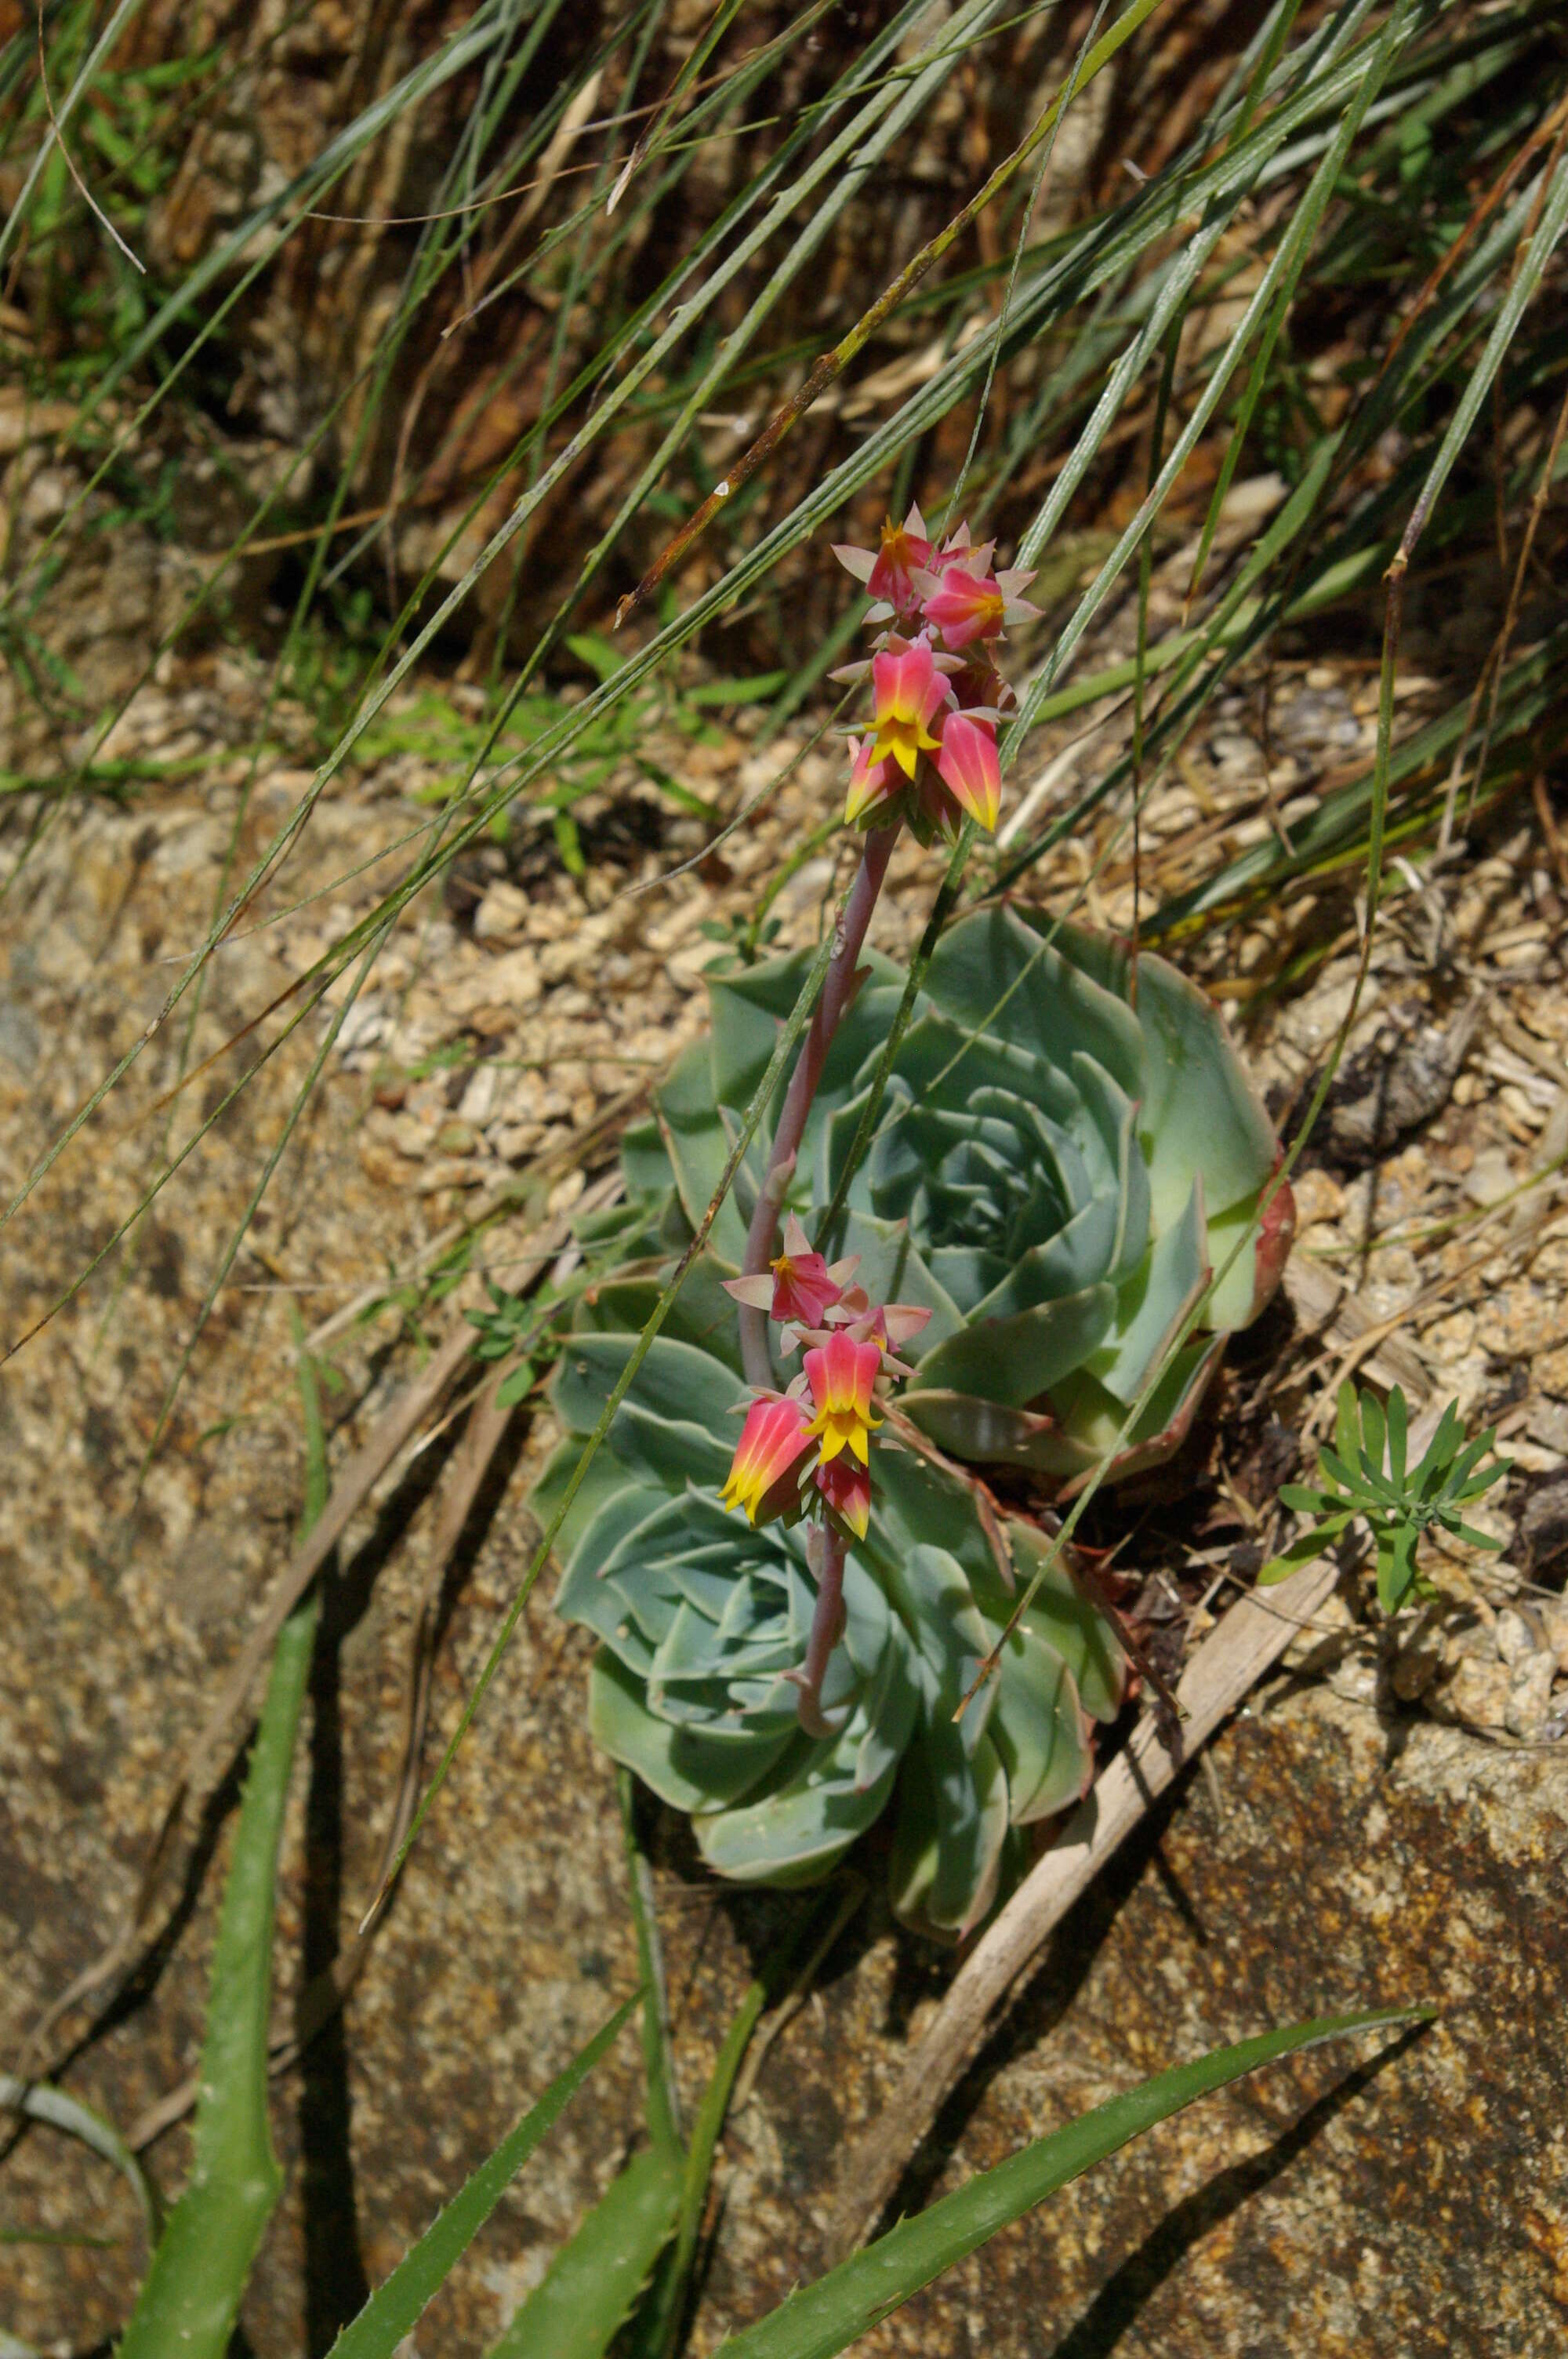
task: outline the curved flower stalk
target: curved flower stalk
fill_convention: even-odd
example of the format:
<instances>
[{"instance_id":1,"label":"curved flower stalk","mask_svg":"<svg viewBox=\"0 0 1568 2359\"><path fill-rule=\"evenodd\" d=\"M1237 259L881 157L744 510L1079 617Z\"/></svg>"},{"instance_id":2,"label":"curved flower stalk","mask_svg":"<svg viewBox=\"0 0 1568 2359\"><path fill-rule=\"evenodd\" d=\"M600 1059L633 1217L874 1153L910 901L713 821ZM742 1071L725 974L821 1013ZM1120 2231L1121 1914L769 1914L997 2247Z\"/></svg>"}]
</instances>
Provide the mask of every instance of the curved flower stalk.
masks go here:
<instances>
[{"instance_id":1,"label":"curved flower stalk","mask_svg":"<svg viewBox=\"0 0 1568 2359\"><path fill-rule=\"evenodd\" d=\"M798 1885L821 1875L888 1810L894 1815L889 1883L903 1920L943 1938L967 1931L1024 1859L1023 1828L1077 1800L1092 1777L1091 1726L1118 1711L1125 1677L1113 1637L1060 1567L1050 1574L991 1677L957 1723L953 1713L1003 1627L1012 1603L967 1486L911 1452L881 1451L865 1527L843 1567L843 1629L822 1679L820 1732L802 1727L796 1681L817 1602L811 1556L822 1527L777 1516L754 1523L719 1505L735 1419L750 1395L734 1364L697 1339L709 1329L733 1349L733 1322L712 1325L719 1274L699 1262L676 1309L675 1327L650 1348L565 1523L559 1611L599 1637L589 1685L589 1722L598 1742L691 1821L703 1858L719 1874L741 1881ZM584 1298L552 1386L565 1437L535 1491L535 1512L548 1514L630 1353L653 1280L628 1275ZM1044 1549L1041 1536L1020 1523L1009 1534L1022 1571Z\"/></svg>"},{"instance_id":2,"label":"curved flower stalk","mask_svg":"<svg viewBox=\"0 0 1568 2359\"><path fill-rule=\"evenodd\" d=\"M1106 1453L1185 1315L1239 1243L1240 1251L1108 1472L1122 1476L1168 1455L1184 1436L1230 1332L1249 1323L1275 1289L1293 1229L1291 1192L1281 1186L1258 1223L1258 1201L1280 1159L1273 1131L1212 1004L1162 959L1141 954L1134 1006L1126 951L1019 907L987 909L954 927L939 946L896 1058L871 1151L849 1185L841 1247L860 1256L860 1278L872 1295L894 1295L931 1314L909 1357L903 1410L946 1451L974 1462L1020 1464L1067 1492ZM710 980L711 1035L687 1052L658 1101L658 1131L643 1133L635 1177L648 1220L672 1184L689 1222L705 1208L731 1134L798 987L803 961L790 958ZM903 981L898 970L873 956L862 989L833 1037L783 1201L813 1236L845 1169ZM761 1135L736 1186L741 1203L713 1230L714 1249L734 1265L772 1142Z\"/></svg>"},{"instance_id":3,"label":"curved flower stalk","mask_svg":"<svg viewBox=\"0 0 1568 2359\"><path fill-rule=\"evenodd\" d=\"M791 1176L832 1042L865 977L859 960L901 823L927 844L937 831L956 840L966 819L994 831L1002 786L995 723L1016 698L995 667L995 648L1008 624L1027 620L1037 611L1018 594L1033 577L1025 571L993 573L994 543L975 549L964 524L938 549L929 539L917 507L900 527L885 524L878 552L838 546L834 554L872 594L867 621L896 620L902 628L881 635L872 658L832 675L839 679L871 681L871 730L863 739L850 734L851 769L845 819L868 832L860 866L838 915L831 962L777 1117L769 1161L752 1208L740 1266L744 1277L760 1276L773 1256L783 1191ZM761 1381L768 1355L759 1311L743 1305L740 1320L742 1355L754 1385Z\"/></svg>"}]
</instances>

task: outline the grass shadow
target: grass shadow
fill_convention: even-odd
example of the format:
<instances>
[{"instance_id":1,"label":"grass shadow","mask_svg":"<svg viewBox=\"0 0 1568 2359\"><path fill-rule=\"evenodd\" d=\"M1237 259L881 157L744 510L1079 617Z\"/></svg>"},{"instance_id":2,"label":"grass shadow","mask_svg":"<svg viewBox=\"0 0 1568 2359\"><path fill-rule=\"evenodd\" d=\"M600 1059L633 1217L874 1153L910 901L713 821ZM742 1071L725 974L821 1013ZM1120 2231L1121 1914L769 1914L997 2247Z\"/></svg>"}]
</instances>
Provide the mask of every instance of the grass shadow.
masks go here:
<instances>
[{"instance_id":1,"label":"grass shadow","mask_svg":"<svg viewBox=\"0 0 1568 2359\"><path fill-rule=\"evenodd\" d=\"M1175 2206L1112 2273L1081 2318L1052 2352L1049 2359L1108 2359L1152 2297L1192 2248L1272 2181L1310 2147L1322 2132L1430 2027L1420 2023L1409 2027L1378 2054L1345 2075L1262 2152L1218 2171Z\"/></svg>"}]
</instances>

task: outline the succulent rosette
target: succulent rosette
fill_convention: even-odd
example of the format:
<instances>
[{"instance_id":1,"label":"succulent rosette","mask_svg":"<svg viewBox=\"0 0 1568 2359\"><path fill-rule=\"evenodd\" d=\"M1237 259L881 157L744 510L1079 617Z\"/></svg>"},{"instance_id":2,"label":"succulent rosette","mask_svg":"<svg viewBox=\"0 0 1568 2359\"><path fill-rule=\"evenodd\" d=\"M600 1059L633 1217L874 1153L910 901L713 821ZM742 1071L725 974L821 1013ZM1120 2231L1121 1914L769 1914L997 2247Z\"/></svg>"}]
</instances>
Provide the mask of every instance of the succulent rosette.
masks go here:
<instances>
[{"instance_id":1,"label":"succulent rosette","mask_svg":"<svg viewBox=\"0 0 1568 2359\"><path fill-rule=\"evenodd\" d=\"M844 1626L820 1695L826 1734L802 1729L795 1682L813 1614L810 1527L776 1520L752 1525L719 1503L748 1389L729 1349L715 1272L699 1263L664 1333L652 1344L568 1514L559 1543L565 1568L557 1607L599 1638L589 1681L589 1725L602 1747L691 1820L701 1854L714 1871L738 1881L791 1885L819 1877L888 1810L894 1814L889 1881L898 1914L925 1931L951 1938L977 1922L1023 1852L1018 1830L1076 1801L1092 1777L1091 1723L1114 1716L1123 1691L1123 1667L1111 1634L1059 1567L1050 1572L993 1674L959 1721L953 1715L1005 1624L1011 1602L967 1486L912 1452L881 1450L868 1527L844 1571ZM564 1343L552 1397L565 1436L535 1492L535 1512L550 1514L632 1351L654 1284L633 1274L594 1290ZM1031 1526L1009 1527L1021 1575L1033 1569L1044 1543Z\"/></svg>"},{"instance_id":2,"label":"succulent rosette","mask_svg":"<svg viewBox=\"0 0 1568 2359\"><path fill-rule=\"evenodd\" d=\"M1107 1473L1122 1476L1168 1455L1183 1440L1230 1332L1249 1324L1275 1289L1294 1216L1286 1186L1258 1208L1280 1159L1277 1139L1215 1007L1163 959L1140 954L1135 995L1126 951L1021 907L1003 905L960 921L940 941L895 1057L869 1151L849 1181L841 1229L829 1240L816 1233L849 1159L905 977L872 954L858 998L835 1034L784 1202L821 1248L857 1256L871 1296L929 1309L901 1407L946 1452L973 1462L1020 1465L1067 1492L1109 1452L1187 1314L1220 1272L1196 1331L1172 1358ZM657 1099L657 1117L629 1141L626 1178L644 1233L674 1234L671 1190L689 1231L702 1217L808 966L804 954L710 977L711 1033L685 1052ZM766 1111L710 1237L719 1261L738 1266L779 1108Z\"/></svg>"}]
</instances>

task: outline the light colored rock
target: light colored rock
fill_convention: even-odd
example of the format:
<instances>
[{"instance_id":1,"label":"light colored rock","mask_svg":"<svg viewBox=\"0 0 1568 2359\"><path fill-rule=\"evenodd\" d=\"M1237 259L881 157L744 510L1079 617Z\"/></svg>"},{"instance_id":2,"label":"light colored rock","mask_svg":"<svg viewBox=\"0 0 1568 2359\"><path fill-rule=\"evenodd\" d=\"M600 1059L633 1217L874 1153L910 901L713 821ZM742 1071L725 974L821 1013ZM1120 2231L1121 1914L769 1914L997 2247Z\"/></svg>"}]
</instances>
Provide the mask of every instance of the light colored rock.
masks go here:
<instances>
[{"instance_id":1,"label":"light colored rock","mask_svg":"<svg viewBox=\"0 0 1568 2359\"><path fill-rule=\"evenodd\" d=\"M1394 1694L1402 1703L1414 1703L1428 1690L1443 1667L1444 1650L1441 1625L1435 1615L1423 1615L1396 1656L1390 1677Z\"/></svg>"},{"instance_id":2,"label":"light colored rock","mask_svg":"<svg viewBox=\"0 0 1568 2359\"><path fill-rule=\"evenodd\" d=\"M460 1120L474 1128L481 1128L494 1111L499 1087L499 1077L494 1065L487 1062L479 1067L469 1081L457 1109Z\"/></svg>"},{"instance_id":3,"label":"light colored rock","mask_svg":"<svg viewBox=\"0 0 1568 2359\"><path fill-rule=\"evenodd\" d=\"M1465 1193L1477 1204L1486 1205L1498 1201L1517 1184L1508 1154L1499 1147L1492 1146L1481 1149L1463 1181Z\"/></svg>"},{"instance_id":4,"label":"light colored rock","mask_svg":"<svg viewBox=\"0 0 1568 2359\"><path fill-rule=\"evenodd\" d=\"M1303 1629L1292 1640L1281 1659L1282 1669L1295 1673L1308 1668L1319 1671L1338 1661L1353 1640L1357 1627L1349 1603L1336 1588L1315 1612L1311 1628Z\"/></svg>"},{"instance_id":5,"label":"light colored rock","mask_svg":"<svg viewBox=\"0 0 1568 2359\"><path fill-rule=\"evenodd\" d=\"M1512 1607L1507 1607L1498 1614L1493 1634L1499 1659L1511 1669L1516 1668L1538 1651L1540 1642L1537 1634L1524 1615Z\"/></svg>"},{"instance_id":6,"label":"light colored rock","mask_svg":"<svg viewBox=\"0 0 1568 2359\"><path fill-rule=\"evenodd\" d=\"M1545 1602L1541 1608L1541 1618L1548 1644L1553 1653L1559 1670L1568 1675L1568 1599L1558 1597Z\"/></svg>"},{"instance_id":7,"label":"light colored rock","mask_svg":"<svg viewBox=\"0 0 1568 2359\"><path fill-rule=\"evenodd\" d=\"M503 878L492 885L485 893L474 916L473 935L481 942L517 940L526 929L529 909L529 897L522 889Z\"/></svg>"},{"instance_id":8,"label":"light colored rock","mask_svg":"<svg viewBox=\"0 0 1568 2359\"><path fill-rule=\"evenodd\" d=\"M1526 1657L1515 1667L1504 1711L1504 1724L1514 1735L1530 1742L1540 1741L1551 1714L1551 1699L1556 1667L1553 1655L1543 1648Z\"/></svg>"},{"instance_id":9,"label":"light colored rock","mask_svg":"<svg viewBox=\"0 0 1568 2359\"><path fill-rule=\"evenodd\" d=\"M1508 1666L1470 1656L1460 1663L1443 1691L1442 1701L1446 1711L1467 1725L1477 1728L1498 1728L1503 1726L1511 1683Z\"/></svg>"},{"instance_id":10,"label":"light colored rock","mask_svg":"<svg viewBox=\"0 0 1568 2359\"><path fill-rule=\"evenodd\" d=\"M480 1007L494 1003L513 1011L533 1005L541 997L542 984L538 961L533 950L524 947L484 960L461 977L455 978L444 995L446 1006L452 1016L470 1016Z\"/></svg>"}]
</instances>

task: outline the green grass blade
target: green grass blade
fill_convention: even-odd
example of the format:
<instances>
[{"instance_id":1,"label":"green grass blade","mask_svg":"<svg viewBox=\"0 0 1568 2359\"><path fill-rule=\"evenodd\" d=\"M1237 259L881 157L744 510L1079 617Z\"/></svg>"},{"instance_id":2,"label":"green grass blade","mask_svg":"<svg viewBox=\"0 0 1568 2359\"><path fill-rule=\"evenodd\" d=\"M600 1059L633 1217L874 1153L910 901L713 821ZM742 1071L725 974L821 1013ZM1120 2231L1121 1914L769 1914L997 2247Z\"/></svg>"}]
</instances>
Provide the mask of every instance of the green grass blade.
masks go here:
<instances>
[{"instance_id":1,"label":"green grass blade","mask_svg":"<svg viewBox=\"0 0 1568 2359\"><path fill-rule=\"evenodd\" d=\"M1565 158L1553 168L1541 215L1528 240L1516 274L1500 304L1482 353L1465 387L1430 470L1403 545L1408 552L1425 522L1475 421L1526 310L1539 288L1553 251L1568 225L1568 162Z\"/></svg>"},{"instance_id":2,"label":"green grass blade","mask_svg":"<svg viewBox=\"0 0 1568 2359\"><path fill-rule=\"evenodd\" d=\"M0 2073L0 2113L16 2113L72 2136L121 2172L133 2186L152 2244L158 2226L157 2195L134 2154L111 2122L76 2098L48 2082L29 2082L12 2075Z\"/></svg>"},{"instance_id":3,"label":"green grass blade","mask_svg":"<svg viewBox=\"0 0 1568 2359\"><path fill-rule=\"evenodd\" d=\"M256 2247L281 2191L282 2175L271 2145L266 2103L272 1945L277 1854L294 1748L308 1674L320 1603L314 1595L296 1609L279 1634L246 1784L211 1970L210 2008L194 2134L195 2158L189 2183L168 2221L119 2353L122 2359L223 2359Z\"/></svg>"},{"instance_id":4,"label":"green grass blade","mask_svg":"<svg viewBox=\"0 0 1568 2359\"><path fill-rule=\"evenodd\" d=\"M641 2152L617 2177L555 2260L545 2278L516 2311L488 2359L600 2359L673 2234L680 2206L683 2158L676 2148L654 2146Z\"/></svg>"},{"instance_id":5,"label":"green grass blade","mask_svg":"<svg viewBox=\"0 0 1568 2359\"><path fill-rule=\"evenodd\" d=\"M121 0L69 91L54 103L49 131L42 141L18 192L9 206L6 221L0 228L0 261L4 259L23 225L31 194L56 143L63 144L64 129L106 58L110 55L129 20L138 12L143 0Z\"/></svg>"},{"instance_id":6,"label":"green grass blade","mask_svg":"<svg viewBox=\"0 0 1568 2359\"><path fill-rule=\"evenodd\" d=\"M802 1993L863 1897L864 1886L852 1876L842 1888L767 1961L743 1994L716 2058L697 2111L684 2167L675 2238L657 2283L626 2342L623 2359L674 2359L682 2348L682 2330L687 2319L691 2278L717 2152L741 2069L765 2006L783 2001L791 1989Z\"/></svg>"},{"instance_id":7,"label":"green grass blade","mask_svg":"<svg viewBox=\"0 0 1568 2359\"><path fill-rule=\"evenodd\" d=\"M625 2001L560 2073L504 2140L475 2171L333 2343L328 2359L391 2359L509 2185L612 2043L643 1995L639 1992ZM159 2357L170 2359L171 2345Z\"/></svg>"},{"instance_id":8,"label":"green grass blade","mask_svg":"<svg viewBox=\"0 0 1568 2359\"><path fill-rule=\"evenodd\" d=\"M1158 476L1059 635L1051 655L1010 723L1003 747L1004 769L1128 560L1173 489L1211 416L1251 334L1277 299L1288 299L1306 266L1308 245L1367 112L1382 88L1402 40L1408 39L1411 0L1398 0L1386 23L1284 237L1263 273ZM1224 219L1216 215L1176 259L1144 327L1118 364L1085 433L1020 543L1019 562L1030 564L1044 546L1070 493L1097 451L1129 389L1195 281L1202 261L1218 244Z\"/></svg>"},{"instance_id":9,"label":"green grass blade","mask_svg":"<svg viewBox=\"0 0 1568 2359\"><path fill-rule=\"evenodd\" d=\"M768 1983L761 1976L749 1984L727 2032L697 2109L679 2184L676 2243L645 2315L640 2319L633 2347L634 2359L675 2359L716 2150L739 2070L768 1996Z\"/></svg>"},{"instance_id":10,"label":"green grass blade","mask_svg":"<svg viewBox=\"0 0 1568 2359\"><path fill-rule=\"evenodd\" d=\"M683 2154L678 2086L671 2047L666 1984L654 1903L651 1866L638 1838L635 1821L635 1783L630 1772L622 1767L616 1775L641 1977L647 1995L643 2021L646 2124L653 2144L680 2158Z\"/></svg>"},{"instance_id":11,"label":"green grass blade","mask_svg":"<svg viewBox=\"0 0 1568 2359\"><path fill-rule=\"evenodd\" d=\"M1065 2185L1155 2124L1266 2064L1325 2040L1433 2018L1433 2008L1399 2006L1314 2019L1247 2040L1163 2073L1046 2136L897 2227L811 2287L795 2292L763 2320L721 2344L714 2359L831 2359L946 2269Z\"/></svg>"},{"instance_id":12,"label":"green grass blade","mask_svg":"<svg viewBox=\"0 0 1568 2359\"><path fill-rule=\"evenodd\" d=\"M282 2190L282 2174L272 2147L267 2110L272 1950L278 1852L294 1752L319 1616L319 1595L314 1593L297 1606L279 1633L248 1773L212 1962L190 2180L159 2238L118 2359L223 2359L256 2248ZM299 1364L307 1460L303 1532L317 1521L328 1494L325 1439L314 1363L307 1356Z\"/></svg>"}]
</instances>

